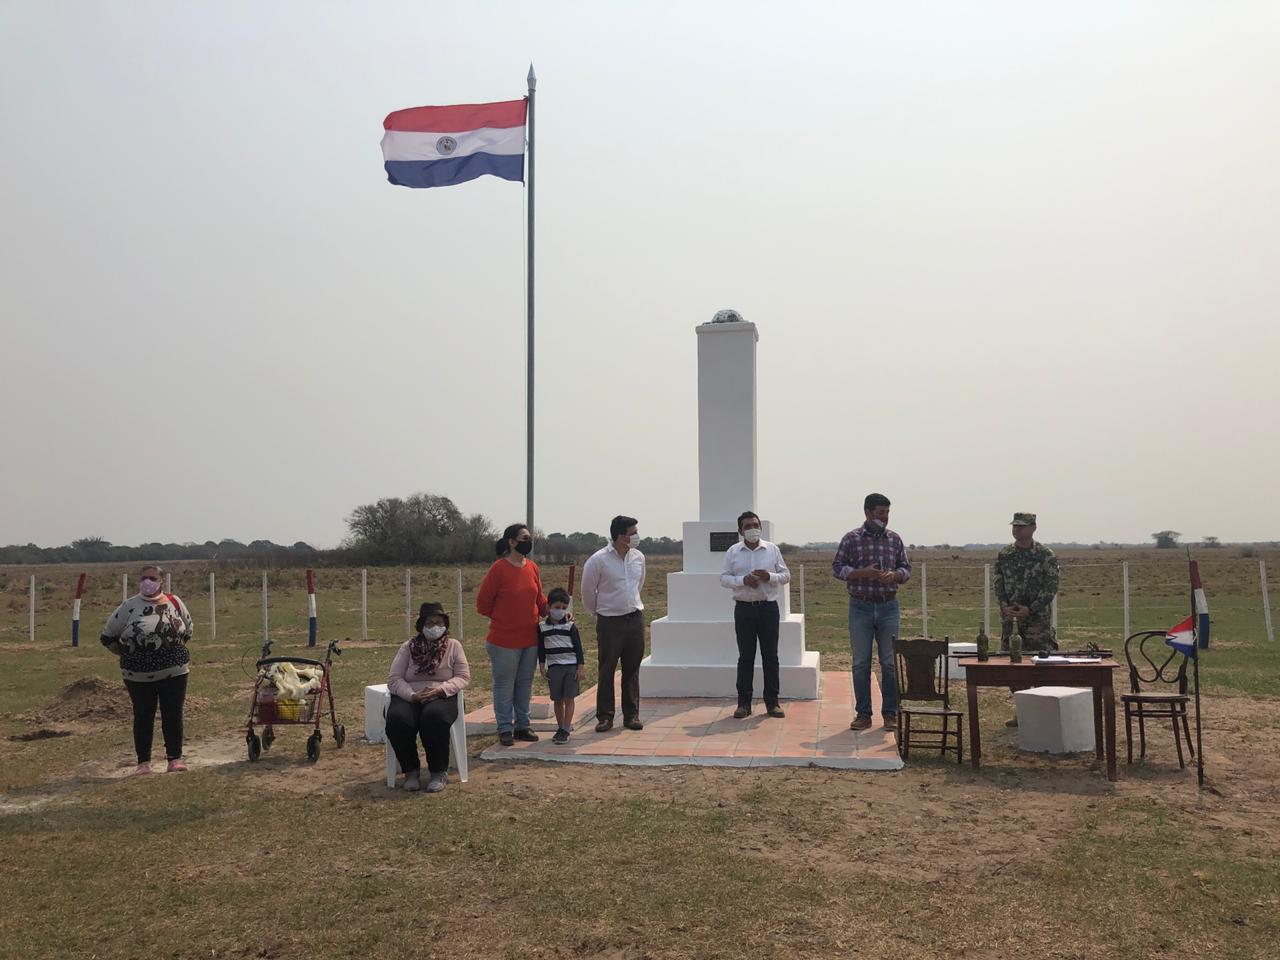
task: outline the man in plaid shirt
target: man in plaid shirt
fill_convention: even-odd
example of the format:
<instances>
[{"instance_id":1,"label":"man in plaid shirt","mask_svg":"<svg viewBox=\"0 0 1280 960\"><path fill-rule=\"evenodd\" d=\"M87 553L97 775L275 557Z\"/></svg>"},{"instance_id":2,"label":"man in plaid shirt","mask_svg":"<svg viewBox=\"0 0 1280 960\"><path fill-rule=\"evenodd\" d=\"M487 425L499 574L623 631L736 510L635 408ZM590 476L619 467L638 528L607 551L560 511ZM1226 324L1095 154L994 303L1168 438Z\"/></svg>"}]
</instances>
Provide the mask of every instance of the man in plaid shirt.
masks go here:
<instances>
[{"instance_id":1,"label":"man in plaid shirt","mask_svg":"<svg viewBox=\"0 0 1280 960\"><path fill-rule=\"evenodd\" d=\"M897 588L909 579L911 567L902 539L887 527L891 501L880 493L871 493L864 500L865 523L845 535L839 545L833 563L833 576L845 582L849 597L849 630L853 665L852 669L856 714L850 729L863 730L872 726L871 683L871 664L873 639L880 665L883 721L886 728L896 728L898 695L893 643L899 632L900 619Z\"/></svg>"}]
</instances>

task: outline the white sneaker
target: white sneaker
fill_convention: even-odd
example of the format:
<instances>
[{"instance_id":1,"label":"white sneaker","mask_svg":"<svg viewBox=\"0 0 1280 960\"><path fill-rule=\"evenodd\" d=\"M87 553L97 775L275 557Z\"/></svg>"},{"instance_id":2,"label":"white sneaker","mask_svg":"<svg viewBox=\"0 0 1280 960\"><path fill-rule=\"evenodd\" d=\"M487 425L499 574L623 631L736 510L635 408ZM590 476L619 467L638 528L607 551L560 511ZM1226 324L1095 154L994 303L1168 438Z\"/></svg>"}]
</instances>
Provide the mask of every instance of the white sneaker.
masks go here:
<instances>
[{"instance_id":1,"label":"white sneaker","mask_svg":"<svg viewBox=\"0 0 1280 960\"><path fill-rule=\"evenodd\" d=\"M431 775L426 788L426 792L431 793L437 793L443 791L447 784L447 773L437 773Z\"/></svg>"},{"instance_id":2,"label":"white sneaker","mask_svg":"<svg viewBox=\"0 0 1280 960\"><path fill-rule=\"evenodd\" d=\"M416 770L411 773L407 774L403 783L403 789L410 792L416 792L421 790L420 775L419 771Z\"/></svg>"}]
</instances>

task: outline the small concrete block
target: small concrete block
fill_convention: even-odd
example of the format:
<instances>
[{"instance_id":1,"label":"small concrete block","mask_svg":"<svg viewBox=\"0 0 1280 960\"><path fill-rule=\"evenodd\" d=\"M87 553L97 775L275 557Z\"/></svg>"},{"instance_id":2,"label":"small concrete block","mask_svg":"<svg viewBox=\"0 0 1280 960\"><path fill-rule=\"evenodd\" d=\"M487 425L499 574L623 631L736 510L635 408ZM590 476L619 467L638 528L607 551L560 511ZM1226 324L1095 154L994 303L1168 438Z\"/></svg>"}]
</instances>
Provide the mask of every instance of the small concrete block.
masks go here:
<instances>
[{"instance_id":1,"label":"small concrete block","mask_svg":"<svg viewBox=\"0 0 1280 960\"><path fill-rule=\"evenodd\" d=\"M1018 719L1019 749L1031 752L1066 753L1089 751L1095 749L1095 736L1092 692L1088 689L1065 687L1040 687L1014 693L1015 706Z\"/></svg>"}]
</instances>

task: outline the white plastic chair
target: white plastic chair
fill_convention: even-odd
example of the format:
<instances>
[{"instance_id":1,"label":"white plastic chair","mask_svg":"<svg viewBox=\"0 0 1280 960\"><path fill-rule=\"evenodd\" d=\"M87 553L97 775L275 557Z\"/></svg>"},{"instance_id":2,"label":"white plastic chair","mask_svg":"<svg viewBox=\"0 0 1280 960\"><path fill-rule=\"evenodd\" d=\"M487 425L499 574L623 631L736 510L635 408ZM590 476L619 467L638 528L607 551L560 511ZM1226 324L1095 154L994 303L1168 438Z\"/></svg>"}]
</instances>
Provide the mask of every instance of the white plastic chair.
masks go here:
<instances>
[{"instance_id":1,"label":"white plastic chair","mask_svg":"<svg viewBox=\"0 0 1280 960\"><path fill-rule=\"evenodd\" d=\"M464 783L468 782L468 762L465 717L464 690L457 693L458 714L450 729L451 753L451 765L457 770L460 782ZM385 723L386 713L390 703L390 693L382 712L384 723L384 738L386 754L386 783L388 787L394 788L399 767L394 750L385 734Z\"/></svg>"}]
</instances>

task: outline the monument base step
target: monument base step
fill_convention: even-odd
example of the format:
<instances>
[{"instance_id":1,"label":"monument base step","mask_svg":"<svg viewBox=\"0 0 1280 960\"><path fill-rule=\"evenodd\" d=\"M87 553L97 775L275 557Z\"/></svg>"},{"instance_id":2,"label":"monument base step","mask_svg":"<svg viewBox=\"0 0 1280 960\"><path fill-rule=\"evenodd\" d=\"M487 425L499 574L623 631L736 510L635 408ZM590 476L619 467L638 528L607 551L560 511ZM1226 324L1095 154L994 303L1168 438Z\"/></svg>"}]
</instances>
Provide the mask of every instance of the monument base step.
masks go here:
<instances>
[{"instance_id":1,"label":"monument base step","mask_svg":"<svg viewBox=\"0 0 1280 960\"><path fill-rule=\"evenodd\" d=\"M640 665L640 684L642 697L689 697L736 698L736 664L655 664L652 657L646 657ZM781 665L780 670L780 696L785 699L818 700L821 674L820 655L816 650L803 653L801 665ZM763 691L763 675L761 667L756 665L753 683L756 701L760 701Z\"/></svg>"}]
</instances>

